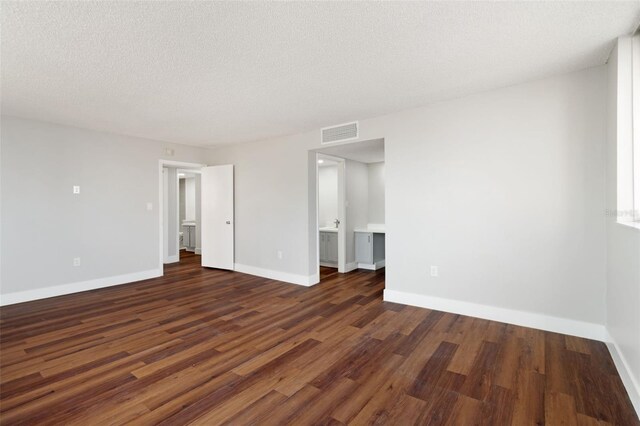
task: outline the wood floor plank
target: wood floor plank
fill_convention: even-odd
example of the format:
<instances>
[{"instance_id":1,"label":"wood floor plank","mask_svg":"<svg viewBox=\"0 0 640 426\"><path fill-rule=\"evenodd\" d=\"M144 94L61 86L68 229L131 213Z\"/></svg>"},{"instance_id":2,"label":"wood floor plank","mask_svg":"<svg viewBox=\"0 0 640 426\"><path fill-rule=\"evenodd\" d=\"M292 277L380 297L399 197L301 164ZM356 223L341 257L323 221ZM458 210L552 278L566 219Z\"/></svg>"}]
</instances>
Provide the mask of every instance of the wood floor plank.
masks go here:
<instances>
[{"instance_id":1,"label":"wood floor plank","mask_svg":"<svg viewBox=\"0 0 640 426\"><path fill-rule=\"evenodd\" d=\"M166 265L164 277L0 308L0 424L119 425L123 424L336 425L356 424L487 425L594 424L640 425L606 345L599 342L453 314L383 302L384 270L339 274L331 268L321 268L322 284L307 288L234 272L200 268L198 255L182 252L180 263Z\"/></svg>"}]
</instances>

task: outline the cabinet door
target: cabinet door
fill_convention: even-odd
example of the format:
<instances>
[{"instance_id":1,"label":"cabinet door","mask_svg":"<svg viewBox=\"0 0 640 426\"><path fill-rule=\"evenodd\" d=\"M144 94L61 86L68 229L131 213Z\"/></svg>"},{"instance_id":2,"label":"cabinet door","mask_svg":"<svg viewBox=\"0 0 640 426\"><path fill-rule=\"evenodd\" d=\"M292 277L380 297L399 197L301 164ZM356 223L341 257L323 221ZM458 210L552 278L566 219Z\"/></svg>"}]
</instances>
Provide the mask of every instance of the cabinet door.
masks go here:
<instances>
[{"instance_id":1,"label":"cabinet door","mask_svg":"<svg viewBox=\"0 0 640 426\"><path fill-rule=\"evenodd\" d=\"M183 243L184 247L190 247L190 227L188 226L183 226Z\"/></svg>"},{"instance_id":2,"label":"cabinet door","mask_svg":"<svg viewBox=\"0 0 640 426\"><path fill-rule=\"evenodd\" d=\"M195 249L196 241L195 230L195 226L191 226L189 227L190 231L190 238L189 236L190 243L190 247L194 247Z\"/></svg>"},{"instance_id":3,"label":"cabinet door","mask_svg":"<svg viewBox=\"0 0 640 426\"><path fill-rule=\"evenodd\" d=\"M359 263L364 263L369 264L373 263L373 242L372 233L357 232L355 233L356 257L356 261Z\"/></svg>"},{"instance_id":4,"label":"cabinet door","mask_svg":"<svg viewBox=\"0 0 640 426\"><path fill-rule=\"evenodd\" d=\"M332 233L328 234L329 238L328 239L329 241L327 245L328 245L328 256L329 261L333 263L337 263L338 261L338 237L337 233Z\"/></svg>"}]
</instances>

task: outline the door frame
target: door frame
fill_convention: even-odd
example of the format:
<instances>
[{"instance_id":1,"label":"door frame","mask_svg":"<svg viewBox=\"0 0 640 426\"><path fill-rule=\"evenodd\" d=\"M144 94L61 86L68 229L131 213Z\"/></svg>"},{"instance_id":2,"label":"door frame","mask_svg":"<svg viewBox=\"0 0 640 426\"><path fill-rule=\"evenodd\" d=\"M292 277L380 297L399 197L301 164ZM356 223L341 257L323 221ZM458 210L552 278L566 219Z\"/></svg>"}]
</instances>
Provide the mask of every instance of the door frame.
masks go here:
<instances>
[{"instance_id":1,"label":"door frame","mask_svg":"<svg viewBox=\"0 0 640 426\"><path fill-rule=\"evenodd\" d=\"M207 165L206 164L185 162L164 159L160 159L158 163L158 217L159 255L158 257L159 269L164 276L164 225L164 189L163 167L173 167L177 169L183 168L194 169L199 169ZM179 209L179 197L177 197L176 208ZM176 230L178 236L179 231L179 223ZM178 254L179 252L179 242L178 244ZM177 174L175 179L178 179Z\"/></svg>"},{"instance_id":2,"label":"door frame","mask_svg":"<svg viewBox=\"0 0 640 426\"><path fill-rule=\"evenodd\" d=\"M340 222L338 229L338 273L346 273L346 233L347 224L346 213L346 181L345 177L346 167L346 159L316 152L315 159L316 189L316 232L318 233L317 240L317 267L318 277L320 277L320 250L319 227L319 211L320 207L319 196L319 165L318 160L325 159L333 161L338 163L337 167L338 173L338 189L337 193L338 201L338 219Z\"/></svg>"}]
</instances>

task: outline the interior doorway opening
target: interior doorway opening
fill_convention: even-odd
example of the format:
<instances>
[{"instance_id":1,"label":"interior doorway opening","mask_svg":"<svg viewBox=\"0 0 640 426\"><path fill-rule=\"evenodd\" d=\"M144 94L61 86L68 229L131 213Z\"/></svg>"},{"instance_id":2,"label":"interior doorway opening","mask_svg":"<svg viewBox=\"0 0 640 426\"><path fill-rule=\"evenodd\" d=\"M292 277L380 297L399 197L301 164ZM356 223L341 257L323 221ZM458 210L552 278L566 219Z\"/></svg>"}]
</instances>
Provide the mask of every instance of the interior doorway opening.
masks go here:
<instances>
[{"instance_id":1,"label":"interior doorway opening","mask_svg":"<svg viewBox=\"0 0 640 426\"><path fill-rule=\"evenodd\" d=\"M345 222L345 159L318 153L317 158L318 226L319 234L318 243L319 262L321 267L336 269L342 273L346 272Z\"/></svg>"},{"instance_id":2,"label":"interior doorway opening","mask_svg":"<svg viewBox=\"0 0 640 426\"><path fill-rule=\"evenodd\" d=\"M159 217L160 238L159 245L159 266L164 272L164 265L179 262L184 256L192 263L195 259L204 267L234 270L234 200L233 165L207 166L201 164L159 160L159 203L161 207Z\"/></svg>"},{"instance_id":3,"label":"interior doorway opening","mask_svg":"<svg viewBox=\"0 0 640 426\"><path fill-rule=\"evenodd\" d=\"M179 256L181 259L187 252L201 255L201 169L177 169L178 187L178 230Z\"/></svg>"},{"instance_id":4,"label":"interior doorway opening","mask_svg":"<svg viewBox=\"0 0 640 426\"><path fill-rule=\"evenodd\" d=\"M383 269L386 265L385 174L384 138L327 147L315 151L316 163L316 204L318 276L321 282L337 273L347 273L357 269L377 271Z\"/></svg>"}]
</instances>

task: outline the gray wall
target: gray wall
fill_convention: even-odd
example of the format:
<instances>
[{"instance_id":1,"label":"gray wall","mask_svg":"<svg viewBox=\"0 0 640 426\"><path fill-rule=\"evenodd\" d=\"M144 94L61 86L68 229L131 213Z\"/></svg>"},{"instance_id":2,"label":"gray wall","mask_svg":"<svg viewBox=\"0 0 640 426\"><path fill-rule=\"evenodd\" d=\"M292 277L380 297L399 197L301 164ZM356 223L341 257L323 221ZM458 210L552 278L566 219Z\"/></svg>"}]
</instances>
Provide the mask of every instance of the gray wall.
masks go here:
<instances>
[{"instance_id":1,"label":"gray wall","mask_svg":"<svg viewBox=\"0 0 640 426\"><path fill-rule=\"evenodd\" d=\"M386 289L433 296L604 324L605 275L604 160L606 117L606 67L595 68L480 94L360 122L361 140L385 137L387 256ZM221 147L210 152L210 163L236 164L236 259L240 263L286 273L311 276L316 272L315 173L309 150L320 148L318 131L251 143ZM440 275L437 279L428 276L429 265L439 265ZM275 257L279 248L286 254L281 261Z\"/></svg>"},{"instance_id":2,"label":"gray wall","mask_svg":"<svg viewBox=\"0 0 640 426\"><path fill-rule=\"evenodd\" d=\"M605 270L604 168L606 128L606 69L602 66L586 70L441 103L425 108L389 117L385 133L387 254L387 288L398 291L495 306L600 324L604 324ZM429 277L429 265L439 266L439 277Z\"/></svg>"},{"instance_id":3,"label":"gray wall","mask_svg":"<svg viewBox=\"0 0 640 426\"><path fill-rule=\"evenodd\" d=\"M385 224L385 191L384 162L380 162L378 163L372 163L368 164L368 180L369 184L368 193L368 216L369 214L368 222L372 224Z\"/></svg>"},{"instance_id":4,"label":"gray wall","mask_svg":"<svg viewBox=\"0 0 640 426\"><path fill-rule=\"evenodd\" d=\"M2 186L1 293L5 294L156 269L159 265L159 212L159 158L202 163L206 153L201 149L3 116L1 120L1 180ZM81 195L72 195L72 185L81 185ZM71 260L81 256L81 267L74 267ZM175 149L175 156L166 156L165 148ZM152 202L153 210L147 211L146 202Z\"/></svg>"},{"instance_id":5,"label":"gray wall","mask_svg":"<svg viewBox=\"0 0 640 426\"><path fill-rule=\"evenodd\" d=\"M315 188L316 160L315 155L308 152L306 141L301 141L297 135L274 140L230 145L210 151L208 163L213 165L234 164L235 204L235 263L306 277L317 273L317 264L310 273L310 265L317 256L318 237L315 191L313 195L313 209L309 210L311 193L308 187L311 181ZM282 251L282 260L277 257L277 250Z\"/></svg>"}]
</instances>

